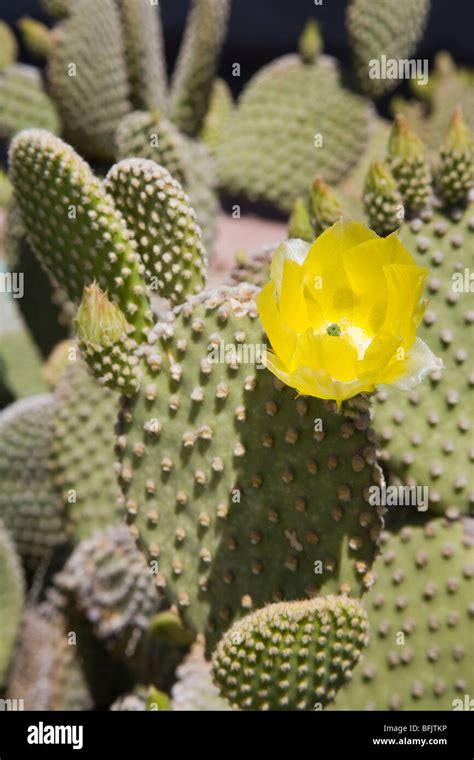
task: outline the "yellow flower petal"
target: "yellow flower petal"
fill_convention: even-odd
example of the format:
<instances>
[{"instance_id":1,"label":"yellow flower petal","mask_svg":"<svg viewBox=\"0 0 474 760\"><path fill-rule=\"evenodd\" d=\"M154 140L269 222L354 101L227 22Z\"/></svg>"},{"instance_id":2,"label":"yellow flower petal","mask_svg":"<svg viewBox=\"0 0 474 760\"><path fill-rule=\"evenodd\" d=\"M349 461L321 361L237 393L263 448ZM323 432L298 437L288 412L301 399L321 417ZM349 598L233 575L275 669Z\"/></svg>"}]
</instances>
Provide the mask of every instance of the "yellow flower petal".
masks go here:
<instances>
[{"instance_id":1,"label":"yellow flower petal","mask_svg":"<svg viewBox=\"0 0 474 760\"><path fill-rule=\"evenodd\" d=\"M292 358L296 345L297 334L281 317L275 301L273 283L268 283L261 291L257 297L257 306L262 323L275 353L282 358L283 362L288 365Z\"/></svg>"},{"instance_id":2,"label":"yellow flower petal","mask_svg":"<svg viewBox=\"0 0 474 760\"><path fill-rule=\"evenodd\" d=\"M415 340L417 323L418 307L420 301L424 283L428 270L414 265L391 264L383 268L387 284L387 308L385 316L385 324L390 331L404 338L403 346L408 349Z\"/></svg>"}]
</instances>

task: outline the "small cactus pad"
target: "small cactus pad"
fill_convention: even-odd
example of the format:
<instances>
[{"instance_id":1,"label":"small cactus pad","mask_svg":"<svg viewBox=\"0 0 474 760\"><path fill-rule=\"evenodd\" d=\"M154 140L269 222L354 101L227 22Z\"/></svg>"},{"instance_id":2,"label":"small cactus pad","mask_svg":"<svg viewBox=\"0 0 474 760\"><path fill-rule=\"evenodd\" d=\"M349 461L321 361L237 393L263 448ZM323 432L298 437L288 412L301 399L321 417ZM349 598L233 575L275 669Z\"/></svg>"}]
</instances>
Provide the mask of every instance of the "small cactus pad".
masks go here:
<instances>
[{"instance_id":1,"label":"small cactus pad","mask_svg":"<svg viewBox=\"0 0 474 760\"><path fill-rule=\"evenodd\" d=\"M308 600L276 603L255 611L234 624L223 636L213 656L213 673L222 693L233 706L251 710L320 710L334 699L340 686L352 677L352 671L367 643L367 616L359 601L342 596L326 596Z\"/></svg>"},{"instance_id":2,"label":"small cactus pad","mask_svg":"<svg viewBox=\"0 0 474 760\"><path fill-rule=\"evenodd\" d=\"M152 160L169 171L173 179L179 182L190 198L203 234L203 240L207 248L211 246L214 236L219 205L216 193L216 181L214 163L207 147L198 141L186 137L179 132L175 125L155 111L151 112L135 111L125 117L120 123L116 136L118 159L125 159L131 156Z\"/></svg>"},{"instance_id":3,"label":"small cactus pad","mask_svg":"<svg viewBox=\"0 0 474 760\"><path fill-rule=\"evenodd\" d=\"M10 147L10 176L31 245L54 281L66 291L70 299L77 304L81 301L83 288L95 279L103 290L108 290L111 298L118 302L129 323L140 333L149 319L149 304L141 275L143 268L136 250L136 245L120 213L88 165L66 143L42 130L25 130L15 137Z\"/></svg>"},{"instance_id":4,"label":"small cactus pad","mask_svg":"<svg viewBox=\"0 0 474 760\"><path fill-rule=\"evenodd\" d=\"M24 583L20 563L13 542L2 521L0 519L0 607L2 618L2 623L0 627L0 690L4 686L6 673L14 648L20 622L24 593Z\"/></svg>"},{"instance_id":5,"label":"small cactus pad","mask_svg":"<svg viewBox=\"0 0 474 760\"><path fill-rule=\"evenodd\" d=\"M158 605L158 597L150 566L146 565L145 558L137 549L128 529L123 525L115 525L94 533L79 544L60 573L55 576L55 585L80 612L92 626L96 637L115 650L119 647L131 654L130 649L134 650L142 633L146 628L150 617Z\"/></svg>"},{"instance_id":6,"label":"small cactus pad","mask_svg":"<svg viewBox=\"0 0 474 760\"><path fill-rule=\"evenodd\" d=\"M213 82L226 33L231 4L231 0L193 0L178 58L171 82L169 108L170 118L182 132L190 136L198 135L209 106Z\"/></svg>"},{"instance_id":7,"label":"small cactus pad","mask_svg":"<svg viewBox=\"0 0 474 760\"><path fill-rule=\"evenodd\" d=\"M131 353L136 344L128 335L131 329L119 307L109 301L107 296L94 284L84 289L84 294L75 321L80 351L99 383L104 386L132 395L139 389L139 374L135 366L139 360Z\"/></svg>"},{"instance_id":8,"label":"small cactus pad","mask_svg":"<svg viewBox=\"0 0 474 760\"><path fill-rule=\"evenodd\" d=\"M131 109L124 47L119 12L114 0L82 0L74 5L70 16L55 29L54 46L48 61L48 75L51 92L58 107L66 138L80 151L91 158L107 161L113 159L115 150L114 135L121 118Z\"/></svg>"},{"instance_id":9,"label":"small cactus pad","mask_svg":"<svg viewBox=\"0 0 474 760\"><path fill-rule=\"evenodd\" d=\"M431 175L429 165L425 156L425 149L422 142L403 114L397 114L391 133L388 146L388 160L391 171L395 179L406 210L413 213L421 211L427 204L432 194Z\"/></svg>"},{"instance_id":10,"label":"small cactus pad","mask_svg":"<svg viewBox=\"0 0 474 760\"><path fill-rule=\"evenodd\" d=\"M0 72L0 138L10 139L20 130L31 127L37 127L46 129L53 133L58 133L60 128L58 115L53 101L49 98L44 89L40 73L33 67L20 64L15 64Z\"/></svg>"},{"instance_id":11,"label":"small cactus pad","mask_svg":"<svg viewBox=\"0 0 474 760\"><path fill-rule=\"evenodd\" d=\"M380 60L382 55L389 59L409 59L415 51L418 42L423 34L430 8L430 0L352 0L347 11L347 25L351 42L357 79L360 87L363 91L374 97L382 95L396 86L398 79L386 77L371 77L370 72L370 61Z\"/></svg>"},{"instance_id":12,"label":"small cactus pad","mask_svg":"<svg viewBox=\"0 0 474 760\"><path fill-rule=\"evenodd\" d=\"M187 295L192 295L202 290L205 283L206 255L201 239L201 231L187 195L166 169L148 160L136 158L122 161L113 167L107 176L105 185L125 219L128 227L134 233L137 244L137 250L145 267L144 276L149 287L159 295L176 303L182 302Z\"/></svg>"},{"instance_id":13,"label":"small cactus pad","mask_svg":"<svg viewBox=\"0 0 474 760\"><path fill-rule=\"evenodd\" d=\"M440 162L438 173L438 179L442 196L449 205L464 204L467 199L469 192L474 185L474 138L462 115L462 110L458 107L455 111L446 139L441 149Z\"/></svg>"},{"instance_id":14,"label":"small cactus pad","mask_svg":"<svg viewBox=\"0 0 474 760\"><path fill-rule=\"evenodd\" d=\"M15 36L6 22L0 20L0 71L8 67L15 62L18 52L18 45Z\"/></svg>"},{"instance_id":15,"label":"small cactus pad","mask_svg":"<svg viewBox=\"0 0 474 760\"><path fill-rule=\"evenodd\" d=\"M134 399L123 399L117 450L128 523L148 557L158 562L157 584L168 600L179 608L184 620L193 631L206 633L212 644L236 617L272 601L310 596L319 590L360 594L371 581L370 567L381 522L377 512L367 501L369 486L380 479L366 413L357 414L352 420L336 412L335 407L312 398L298 397L259 365L259 350L265 339L257 318L254 288L246 285L207 292L188 300L180 310L174 324L160 322L151 336L140 392Z\"/></svg>"},{"instance_id":16,"label":"small cactus pad","mask_svg":"<svg viewBox=\"0 0 474 760\"><path fill-rule=\"evenodd\" d=\"M158 3L153 3L148 0L119 0L119 5L123 27L124 41L131 100L136 108L160 108L166 106L167 94L167 77L163 35Z\"/></svg>"},{"instance_id":17,"label":"small cactus pad","mask_svg":"<svg viewBox=\"0 0 474 760\"><path fill-rule=\"evenodd\" d=\"M404 526L397 535L382 533L382 551L375 564L376 583L364 600L369 620L370 644L354 674L352 682L339 692L334 706L335 710L455 710L455 701L463 705L466 693L472 695L474 687L473 669L467 658L472 652L474 607L472 603L474 570L472 528L464 527L462 521L451 523L438 519L423 525Z\"/></svg>"},{"instance_id":18,"label":"small cactus pad","mask_svg":"<svg viewBox=\"0 0 474 760\"><path fill-rule=\"evenodd\" d=\"M54 412L52 422L52 444L49 456L49 467L54 487L59 493L67 515L67 534L75 543L88 536L95 530L117 522L119 514L117 502L117 485L113 468L114 456L114 423L117 415L118 399L117 394L103 387L91 376L83 363L77 359L64 374L54 393Z\"/></svg>"},{"instance_id":19,"label":"small cactus pad","mask_svg":"<svg viewBox=\"0 0 474 760\"><path fill-rule=\"evenodd\" d=\"M321 173L330 184L340 181L358 161L365 148L369 136L372 113L370 106L364 99L341 86L339 69L333 59L321 55L314 64L304 64L298 55L289 55L278 59L261 69L244 89L217 150L218 171L223 185L228 192L236 195L243 194L251 201L266 201L287 212L291 211L294 201L305 193L309 182L316 173Z\"/></svg>"},{"instance_id":20,"label":"small cactus pad","mask_svg":"<svg viewBox=\"0 0 474 760\"><path fill-rule=\"evenodd\" d=\"M402 198L395 179L383 162L375 162L370 167L365 182L363 199L365 211L371 228L379 235L384 236L389 234L400 227L404 218L404 208Z\"/></svg>"},{"instance_id":21,"label":"small cactus pad","mask_svg":"<svg viewBox=\"0 0 474 760\"><path fill-rule=\"evenodd\" d=\"M28 568L33 569L44 559L49 558L54 547L66 541L63 510L60 499L54 489L48 466L48 459L51 447L51 424L53 413L53 398L49 394L21 400L10 406L0 414L0 515L11 533L21 557Z\"/></svg>"}]
</instances>

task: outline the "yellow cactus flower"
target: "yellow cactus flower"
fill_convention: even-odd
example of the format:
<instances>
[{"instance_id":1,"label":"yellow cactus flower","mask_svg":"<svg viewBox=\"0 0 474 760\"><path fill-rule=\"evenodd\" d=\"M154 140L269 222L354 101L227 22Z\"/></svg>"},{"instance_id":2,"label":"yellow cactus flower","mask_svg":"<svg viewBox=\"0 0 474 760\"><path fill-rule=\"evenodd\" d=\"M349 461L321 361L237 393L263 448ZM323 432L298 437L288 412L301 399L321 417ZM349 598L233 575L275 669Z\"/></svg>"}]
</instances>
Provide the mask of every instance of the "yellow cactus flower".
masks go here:
<instances>
[{"instance_id":1,"label":"yellow cactus flower","mask_svg":"<svg viewBox=\"0 0 474 760\"><path fill-rule=\"evenodd\" d=\"M257 299L259 314L273 350L264 352L264 365L281 380L302 394L341 402L363 392L373 392L379 384L392 384L406 390L412 388L430 372L444 365L415 333L428 303L421 297L427 270L416 264L395 233L383 239L362 224L341 218L310 245L299 239L286 240L276 251L272 260L271 280L262 290Z\"/></svg>"}]
</instances>

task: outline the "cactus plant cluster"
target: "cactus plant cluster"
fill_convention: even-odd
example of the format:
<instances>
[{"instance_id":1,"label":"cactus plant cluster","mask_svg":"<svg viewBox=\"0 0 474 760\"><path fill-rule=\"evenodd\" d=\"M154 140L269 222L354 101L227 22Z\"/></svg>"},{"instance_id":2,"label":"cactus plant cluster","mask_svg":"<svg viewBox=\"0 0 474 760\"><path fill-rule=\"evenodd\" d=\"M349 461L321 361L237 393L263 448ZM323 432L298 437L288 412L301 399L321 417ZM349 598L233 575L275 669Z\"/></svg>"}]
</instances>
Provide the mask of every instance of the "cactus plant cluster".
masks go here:
<instances>
[{"instance_id":1,"label":"cactus plant cluster","mask_svg":"<svg viewBox=\"0 0 474 760\"><path fill-rule=\"evenodd\" d=\"M374 119L368 100L342 86L335 63L321 55L317 27L309 25L300 42L300 57L289 56L256 75L234 114L226 86L212 82L230 4L206 0L194 2L171 87L166 86L158 17L137 0L103 0L93 31L86 22L93 0L44 0L45 9L60 20L53 32L23 24L32 48L44 50L66 141L46 129L23 129L10 142L8 164L13 202L9 213L8 254L11 270L42 272L43 300L53 303L58 331L49 342L39 324L35 337L42 356L50 356L37 386L0 412L0 601L9 625L0 627L0 690L11 699L24 699L26 710L243 710L448 709L474 687L467 661L472 634L472 447L468 395L473 383L468 330L473 321L468 299L474 235L472 135L458 108L434 158L403 114L395 119L382 160L370 164L365 183L354 173L348 194L330 186L349 174ZM297 354L292 334L322 307L298 272L326 240L335 240L332 256L360 251L368 257L383 249L399 290L407 289L406 271L427 272L425 300L394 322L401 333L402 321L440 356L422 383L374 388L369 382L354 395L298 392L274 375L279 354ZM246 108L263 140L266 134L265 100L274 102L273 117L285 125L278 175L249 175L250 193L289 209L289 240L242 258L226 284L208 285L209 195L205 198L209 157L199 137L225 162L225 139L252 139L236 125ZM363 47L369 43L371 56L387 46L383 14L412 21L412 34L402 51L409 56L424 23L429 3L382 3L379 16L362 0L349 7L359 87L363 85ZM318 104L325 128L345 147L312 178L298 127L313 129L311 106L300 98L324 73L327 92ZM278 304L287 309L289 322L269 327L261 309L268 279ZM101 63L99 74L76 89L65 77L64 64L73 58L80 69ZM328 310L349 301L329 260ZM344 219L347 202L365 209L371 229ZM332 318L321 337L329 353L342 330ZM346 145L340 103L351 114L354 144ZM327 388L324 360L303 377L305 390L314 375ZM389 491L414 494L409 505L380 500ZM427 371L419 352L408 376L421 381ZM366 259L357 276L378 283ZM0 75L15 67L12 46ZM0 377L7 391L17 384L8 372ZM368 377L376 357L361 355ZM98 162L118 159L104 174ZM241 143L246 162L256 156ZM264 142L267 161L276 152ZM157 153L147 138L157 135ZM92 168L79 151L97 162ZM25 581L30 590L23 610ZM91 46L101 51L91 62Z\"/></svg>"},{"instance_id":2,"label":"cactus plant cluster","mask_svg":"<svg viewBox=\"0 0 474 760\"><path fill-rule=\"evenodd\" d=\"M220 180L226 192L270 205L286 212L290 211L296 198L304 192L312 175L320 172L332 185L349 181L351 176L371 153L372 139L384 128L384 122L376 114L368 97L377 98L397 85L397 77L370 76L371 61L381 61L381 56L395 60L407 59L413 53L423 33L430 8L430 0L373 2L369 0L353 0L347 7L346 20L354 61L354 70L350 78L341 71L338 63L322 52L322 39L316 20L310 19L300 39L298 54L287 55L268 64L251 79L241 94L233 114L228 118L216 150Z\"/></svg>"}]
</instances>

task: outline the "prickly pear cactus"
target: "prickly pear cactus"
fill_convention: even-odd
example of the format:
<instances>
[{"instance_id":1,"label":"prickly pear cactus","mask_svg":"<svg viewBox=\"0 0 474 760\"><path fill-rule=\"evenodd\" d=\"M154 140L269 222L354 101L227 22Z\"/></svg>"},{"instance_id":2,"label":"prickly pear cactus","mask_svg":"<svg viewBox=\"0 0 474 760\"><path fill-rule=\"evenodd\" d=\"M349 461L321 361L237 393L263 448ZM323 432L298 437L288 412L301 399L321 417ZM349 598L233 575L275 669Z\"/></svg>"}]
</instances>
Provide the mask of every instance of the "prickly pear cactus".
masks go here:
<instances>
[{"instance_id":1,"label":"prickly pear cactus","mask_svg":"<svg viewBox=\"0 0 474 760\"><path fill-rule=\"evenodd\" d=\"M230 0L193 0L178 58L170 85L169 113L171 119L183 133L192 137L198 135L207 111L212 91L213 79L220 51L225 38L231 3Z\"/></svg>"},{"instance_id":2,"label":"prickly pear cactus","mask_svg":"<svg viewBox=\"0 0 474 760\"><path fill-rule=\"evenodd\" d=\"M412 56L423 33L430 10L430 0L352 0L347 11L347 25L353 52L355 72L359 87L370 96L377 97L391 90L398 82L398 78L374 77L370 76L370 62L375 59L380 61L382 54L388 59L407 59Z\"/></svg>"},{"instance_id":3,"label":"prickly pear cactus","mask_svg":"<svg viewBox=\"0 0 474 760\"><path fill-rule=\"evenodd\" d=\"M163 34L161 24L161 19L156 3L152 4L146 0L119 0L119 7L122 20L125 51L131 99L135 108L161 108L166 106L167 96L167 78Z\"/></svg>"},{"instance_id":4,"label":"prickly pear cactus","mask_svg":"<svg viewBox=\"0 0 474 760\"><path fill-rule=\"evenodd\" d=\"M0 519L0 607L2 611L2 625L0 629L0 689L4 686L7 671L13 651L19 627L23 603L24 589L24 582L19 560L13 542L2 521Z\"/></svg>"},{"instance_id":5,"label":"prickly pear cactus","mask_svg":"<svg viewBox=\"0 0 474 760\"><path fill-rule=\"evenodd\" d=\"M42 395L18 401L0 414L0 481L2 485L0 492L0 517L10 530L18 551L28 569L34 569L43 559L47 559L55 547L66 541L63 507L51 481L48 460L51 444L51 421L53 413L53 400L51 395Z\"/></svg>"},{"instance_id":6,"label":"prickly pear cactus","mask_svg":"<svg viewBox=\"0 0 474 760\"><path fill-rule=\"evenodd\" d=\"M156 112L135 111L122 120L116 133L117 159L125 159L130 156L137 156L154 161L168 170L173 178L182 184L189 196L202 229L206 246L210 246L214 237L219 203L215 190L216 181L214 165L208 151L204 145L181 134L173 124Z\"/></svg>"},{"instance_id":7,"label":"prickly pear cactus","mask_svg":"<svg viewBox=\"0 0 474 760\"><path fill-rule=\"evenodd\" d=\"M52 441L48 464L50 475L65 507L68 523L68 535L76 542L90 535L94 530L116 522L119 514L117 503L118 492L113 467L114 427L117 405L117 394L100 386L81 362L77 360L67 371L55 390L52 423Z\"/></svg>"},{"instance_id":8,"label":"prickly pear cactus","mask_svg":"<svg viewBox=\"0 0 474 760\"><path fill-rule=\"evenodd\" d=\"M347 419L316 399L294 398L294 394L239 351L240 344L259 347L264 341L253 298L256 289L244 287L211 291L187 300L173 323L157 323L155 344L151 333L140 392L135 398L123 399L117 448L120 460L119 470L128 522L147 556L159 563L158 587L180 610L185 622L194 630L206 633L209 648L236 618L271 601L296 598L320 591L359 595L371 582L370 567L380 526L378 514L367 502L369 485L379 480L366 413ZM229 358L229 347L237 353Z\"/></svg>"},{"instance_id":9,"label":"prickly pear cactus","mask_svg":"<svg viewBox=\"0 0 474 760\"><path fill-rule=\"evenodd\" d=\"M395 535L382 534L382 551L375 564L376 583L364 600L369 622L370 643L359 665L355 668L352 682L340 691L333 709L412 710L453 710L456 701L473 691L473 673L468 661L473 635L473 621L472 588L474 575L472 525L458 521L452 524L438 519L424 524L405 526Z\"/></svg>"},{"instance_id":10,"label":"prickly pear cactus","mask_svg":"<svg viewBox=\"0 0 474 760\"><path fill-rule=\"evenodd\" d=\"M213 655L213 674L221 691L235 707L257 710L302 710L321 709L333 700L340 686L352 677L352 670L357 663L367 642L367 616L360 602L341 596L330 596L301 601L275 603L254 612L237 622L224 634Z\"/></svg>"},{"instance_id":11,"label":"prickly pear cactus","mask_svg":"<svg viewBox=\"0 0 474 760\"><path fill-rule=\"evenodd\" d=\"M152 573L143 556L137 549L130 533L124 525L115 525L96 532L79 544L60 573L55 576L55 585L66 596L65 603L73 606L91 625L97 638L114 651L122 650L131 655L148 624L149 618L158 606L157 592Z\"/></svg>"},{"instance_id":12,"label":"prickly pear cactus","mask_svg":"<svg viewBox=\"0 0 474 760\"><path fill-rule=\"evenodd\" d=\"M25 128L34 127L46 129L53 133L59 133L59 119L55 105L44 89L40 73L33 67L18 63L10 66L0 72L0 138L11 139L15 133Z\"/></svg>"},{"instance_id":13,"label":"prickly pear cactus","mask_svg":"<svg viewBox=\"0 0 474 760\"><path fill-rule=\"evenodd\" d=\"M285 211L289 211L297 197L303 193L313 174L320 172L329 183L335 183L342 179L357 162L369 138L372 118L369 102L341 86L339 68L334 60L326 56L316 56L310 61L304 61L300 55L287 55L270 63L257 73L240 95L235 112L229 122L217 151L218 173L225 189L235 195L243 194L253 201L265 201Z\"/></svg>"},{"instance_id":14,"label":"prickly pear cactus","mask_svg":"<svg viewBox=\"0 0 474 760\"><path fill-rule=\"evenodd\" d=\"M55 29L54 45L48 61L48 77L52 96L57 105L66 138L87 155L96 159L108 161L114 157L114 136L118 123L131 108L125 54L119 13L114 0L102 0L99 4L94 0L82 0L72 7L70 16Z\"/></svg>"}]
</instances>

